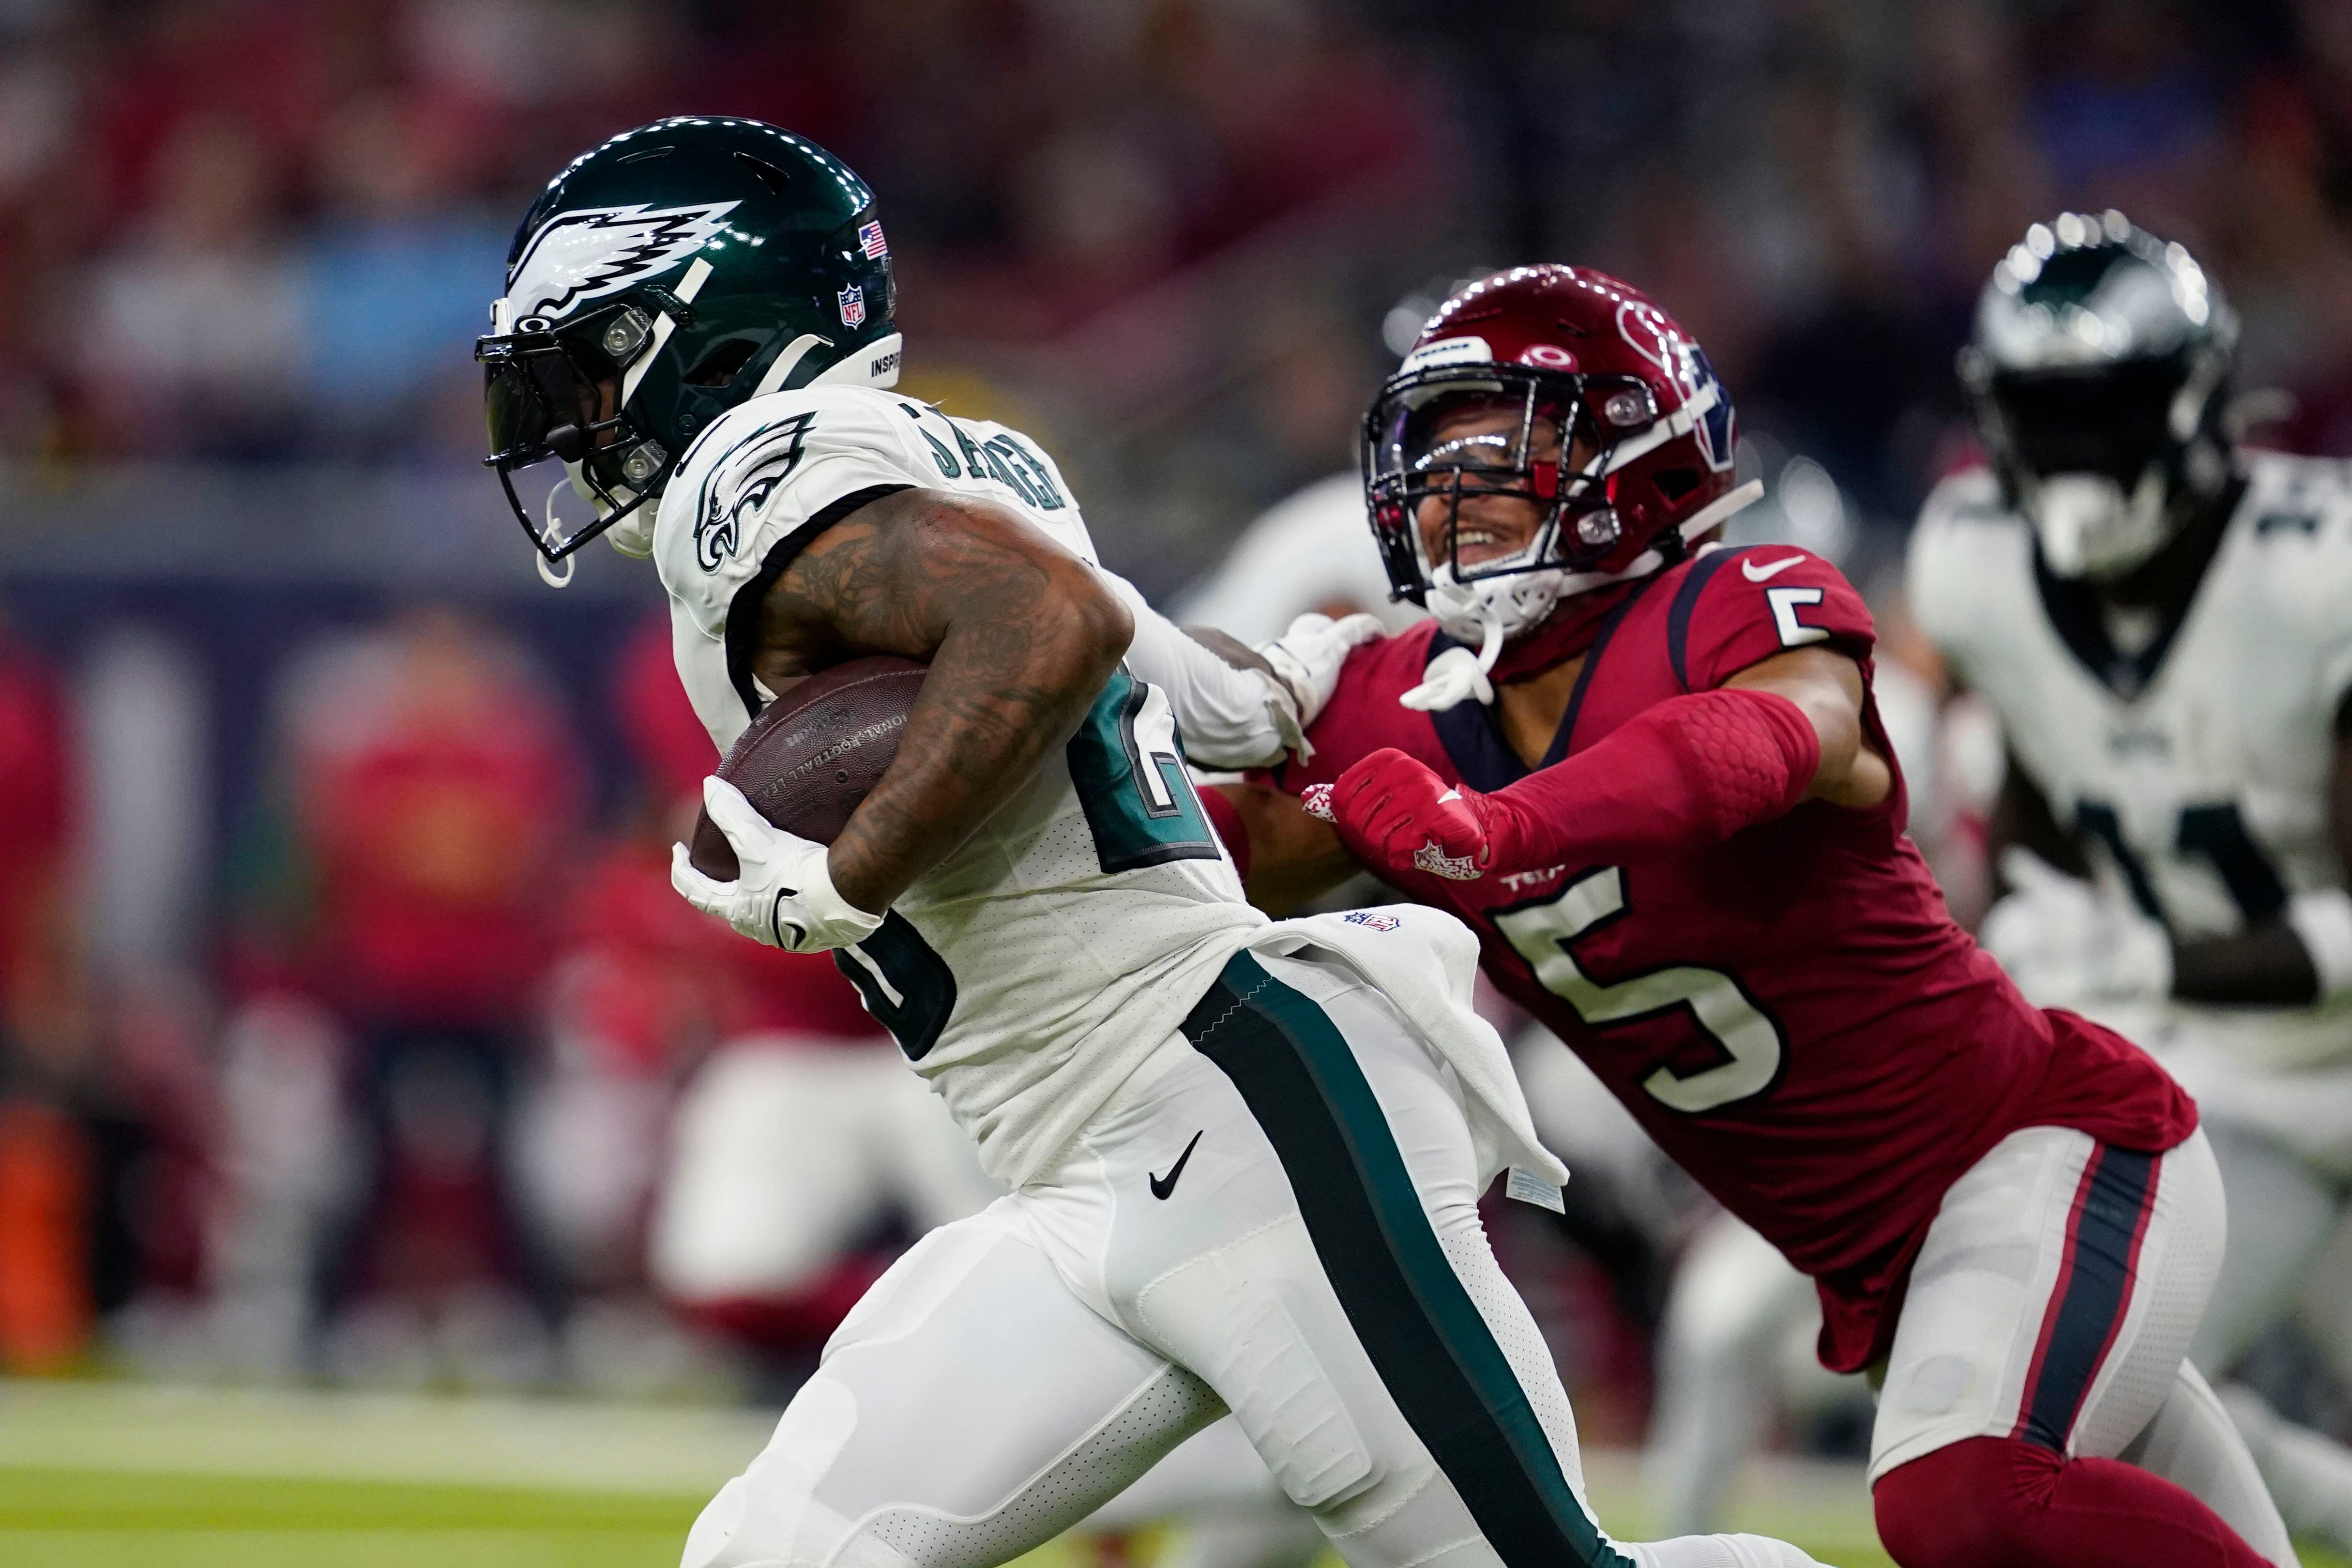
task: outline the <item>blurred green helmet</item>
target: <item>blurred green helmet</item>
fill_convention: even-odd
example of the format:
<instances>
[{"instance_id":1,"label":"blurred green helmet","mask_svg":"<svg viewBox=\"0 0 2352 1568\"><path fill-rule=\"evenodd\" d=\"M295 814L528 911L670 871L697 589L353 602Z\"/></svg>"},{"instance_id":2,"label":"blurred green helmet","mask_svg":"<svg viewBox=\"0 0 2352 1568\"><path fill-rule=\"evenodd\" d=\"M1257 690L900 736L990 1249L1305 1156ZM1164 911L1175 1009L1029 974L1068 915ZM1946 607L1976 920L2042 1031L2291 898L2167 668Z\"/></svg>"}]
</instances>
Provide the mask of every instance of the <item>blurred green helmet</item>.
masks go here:
<instances>
[{"instance_id":1,"label":"blurred green helmet","mask_svg":"<svg viewBox=\"0 0 2352 1568\"><path fill-rule=\"evenodd\" d=\"M491 304L491 331L475 350L485 370L490 457L515 513L547 563L626 520L613 542L629 554L648 552L654 500L691 441L727 410L758 395L819 383L894 385L900 354L889 253L869 189L845 163L812 142L754 120L677 116L620 134L572 162L551 182L524 215L509 254L503 295ZM563 466L536 516L518 494L514 475L552 458ZM567 487L593 510L584 521L559 518L557 499Z\"/></svg>"},{"instance_id":2,"label":"blurred green helmet","mask_svg":"<svg viewBox=\"0 0 2352 1568\"><path fill-rule=\"evenodd\" d=\"M2101 215L2068 213L2032 226L1999 263L1980 293L1972 339L1958 357L1959 374L1975 401L1979 426L2007 496L2034 528L2043 565L2059 577L2112 581L2136 571L2227 489L2234 470L2225 418L2237 331L2236 319L2219 288L2179 243L2167 243L2112 209Z\"/></svg>"}]
</instances>

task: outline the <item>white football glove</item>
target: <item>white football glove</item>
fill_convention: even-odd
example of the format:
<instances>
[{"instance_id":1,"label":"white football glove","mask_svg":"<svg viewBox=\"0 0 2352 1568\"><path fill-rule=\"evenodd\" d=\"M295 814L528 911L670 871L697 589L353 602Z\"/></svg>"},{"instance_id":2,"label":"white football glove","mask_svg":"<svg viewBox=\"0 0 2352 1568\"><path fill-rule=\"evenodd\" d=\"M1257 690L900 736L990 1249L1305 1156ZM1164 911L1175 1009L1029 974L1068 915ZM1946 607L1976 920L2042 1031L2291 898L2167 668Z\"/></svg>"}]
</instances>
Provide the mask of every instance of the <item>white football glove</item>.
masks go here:
<instances>
[{"instance_id":1,"label":"white football glove","mask_svg":"<svg viewBox=\"0 0 2352 1568\"><path fill-rule=\"evenodd\" d=\"M2104 1003L2161 999L2170 994L2173 977L2171 942L2166 929L2124 900L2053 868L2028 849L2013 846L2001 855L2001 871L2013 889L1989 911L1979 932L1979 943L2002 965L2027 998L2036 1005L2078 1007Z\"/></svg>"},{"instance_id":2,"label":"white football glove","mask_svg":"<svg viewBox=\"0 0 2352 1568\"><path fill-rule=\"evenodd\" d=\"M736 931L762 943L795 952L816 952L856 944L882 925L884 917L854 907L835 890L829 874L827 847L782 830L764 820L734 784L713 775L704 781L705 809L735 850L740 868L737 880L719 882L692 866L686 844L674 844L672 879L674 888L698 910L726 921Z\"/></svg>"},{"instance_id":3,"label":"white football glove","mask_svg":"<svg viewBox=\"0 0 2352 1568\"><path fill-rule=\"evenodd\" d=\"M1304 763L1311 759L1312 752L1304 736L1335 692L1342 668L1351 649L1381 637L1383 628L1377 617L1362 612L1336 620L1319 613L1299 615L1279 638L1258 647L1255 651L1273 668L1278 679L1273 705L1285 744Z\"/></svg>"}]
</instances>

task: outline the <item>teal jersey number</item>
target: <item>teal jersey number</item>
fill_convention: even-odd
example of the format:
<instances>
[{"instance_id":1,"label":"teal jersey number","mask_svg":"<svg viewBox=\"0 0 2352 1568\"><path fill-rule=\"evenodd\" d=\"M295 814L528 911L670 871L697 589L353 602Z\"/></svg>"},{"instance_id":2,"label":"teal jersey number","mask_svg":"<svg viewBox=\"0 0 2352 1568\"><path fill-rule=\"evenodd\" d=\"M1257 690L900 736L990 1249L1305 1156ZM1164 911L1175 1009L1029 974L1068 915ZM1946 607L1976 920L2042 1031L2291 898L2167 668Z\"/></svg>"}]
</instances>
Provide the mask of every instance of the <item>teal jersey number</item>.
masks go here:
<instances>
[{"instance_id":1,"label":"teal jersey number","mask_svg":"<svg viewBox=\"0 0 2352 1568\"><path fill-rule=\"evenodd\" d=\"M1133 679L1123 666L1118 669L1066 747L1070 775L1094 837L1101 871L1113 873L1182 859L1219 859L1223 852L1187 774L1173 719L1163 691Z\"/></svg>"},{"instance_id":2,"label":"teal jersey number","mask_svg":"<svg viewBox=\"0 0 2352 1568\"><path fill-rule=\"evenodd\" d=\"M908 921L894 911L886 913L882 925L859 943L835 952L835 965L856 985L870 1014L887 1027L909 1061L919 1061L933 1048L949 1020L957 996L956 980L943 959Z\"/></svg>"}]
</instances>

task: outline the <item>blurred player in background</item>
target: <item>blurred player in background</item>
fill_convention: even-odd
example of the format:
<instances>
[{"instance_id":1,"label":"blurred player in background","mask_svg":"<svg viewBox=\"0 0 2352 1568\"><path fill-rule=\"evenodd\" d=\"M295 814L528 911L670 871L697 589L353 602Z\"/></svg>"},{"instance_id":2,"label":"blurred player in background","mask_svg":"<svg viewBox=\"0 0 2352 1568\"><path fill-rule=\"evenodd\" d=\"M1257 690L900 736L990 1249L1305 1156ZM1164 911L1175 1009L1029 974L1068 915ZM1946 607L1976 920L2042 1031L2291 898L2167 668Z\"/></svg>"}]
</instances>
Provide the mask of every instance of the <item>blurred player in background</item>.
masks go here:
<instances>
[{"instance_id":1,"label":"blurred player in background","mask_svg":"<svg viewBox=\"0 0 2352 1568\"><path fill-rule=\"evenodd\" d=\"M289 674L280 719L291 819L256 889L256 929L274 931L271 988L316 1000L335 1020L351 1050L343 1074L358 1131L359 1166L320 1268L320 1305L330 1316L327 1359L347 1373L429 1351L510 1365L509 1379L545 1359L546 1333L562 1318L562 1290L514 1184L510 1142L540 987L560 937L559 907L544 894L576 835L583 805L580 761L562 706L517 647L453 609L427 607L321 648Z\"/></svg>"},{"instance_id":2,"label":"blurred player in background","mask_svg":"<svg viewBox=\"0 0 2352 1568\"><path fill-rule=\"evenodd\" d=\"M1181 622L1211 626L1253 645L1280 637L1301 614L1318 613L1337 618L1354 613L1371 613L1388 631L1401 631L1427 615L1422 607L1393 596L1377 554L1363 548L1367 520L1361 476L1353 466L1299 489L1247 523L1213 568L1176 600L1171 614ZM1408 353L1431 310L1462 284L1492 269L1481 268L1452 282L1443 280L1398 302L1383 320L1380 336L1391 362Z\"/></svg>"},{"instance_id":3,"label":"blurred player in background","mask_svg":"<svg viewBox=\"0 0 2352 1568\"><path fill-rule=\"evenodd\" d=\"M1257 653L1189 638L1100 569L1058 468L1020 434L889 395L900 364L887 243L863 182L818 146L756 121L687 117L629 132L567 165L525 216L482 342L494 465L542 560L552 564L600 533L660 565L681 679L715 743L730 745L777 691L858 653L891 652L930 664L891 764L829 847L770 825L720 779L704 800L740 861L735 879L713 880L678 846L672 876L688 900L762 942L838 960L1013 1194L919 1244L858 1303L759 1458L707 1507L687 1542L688 1567L866 1559L959 1565L1009 1560L1092 1510L1228 1409L1289 1494L1357 1561L1771 1568L1811 1561L1784 1544L1738 1536L1626 1547L1603 1536L1583 1500L1571 1415L1540 1337L1479 1231L1475 1198L1507 1165L1525 1196L1542 1197L1566 1174L1537 1142L1497 1039L1466 1007L1471 952L1459 926L1411 912L1273 926L1251 908L1185 774L1178 718L1207 762L1262 766L1298 742L1361 626L1324 626ZM552 458L593 511L584 522L521 505L514 475Z\"/></svg>"},{"instance_id":4,"label":"blurred player in background","mask_svg":"<svg viewBox=\"0 0 2352 1568\"><path fill-rule=\"evenodd\" d=\"M1818 1282L1824 1365L1884 1376L1869 1470L1881 1537L1904 1568L2291 1563L2293 1549L2236 1433L2184 1357L2221 1258L2221 1183L2188 1096L2129 1042L2069 1016L2035 1010L1952 921L1904 827L1906 795L1871 697L1872 619L1834 568L1795 547L1701 548L1755 489L1733 482L1733 409L1703 352L1657 305L1610 277L1562 266L1500 273L1448 300L1367 418L1367 477L1376 534L1398 590L1427 599L1437 625L1356 650L1311 737L1314 758L1233 797L1250 831L1252 889L1269 902L1305 895L1360 862L1476 924L1496 984L1577 1048L1669 1154Z\"/></svg>"},{"instance_id":5,"label":"blurred player in background","mask_svg":"<svg viewBox=\"0 0 2352 1568\"><path fill-rule=\"evenodd\" d=\"M1991 464L1946 480L1928 500L1911 549L1911 597L1961 681L1997 709L2008 742L2008 770L1991 827L2010 891L1986 919L1982 939L2032 998L2110 1018L2148 1043L2198 1098L2230 1193L2227 1262L2191 1354L2208 1371L2225 1371L2267 1328L2295 1314L2315 1257L2342 1222L2352 1159L2352 912L2344 876L2352 834L2352 490L2343 464L2239 448L2228 416L2237 321L2220 290L2189 256L2110 211L2036 224L1991 274L1962 363ZM2242 1388L2226 1395L2289 1523L2352 1548L2352 1453L2278 1419ZM2342 1352L2352 1309L2341 1294L2317 1303L2321 1346Z\"/></svg>"}]
</instances>

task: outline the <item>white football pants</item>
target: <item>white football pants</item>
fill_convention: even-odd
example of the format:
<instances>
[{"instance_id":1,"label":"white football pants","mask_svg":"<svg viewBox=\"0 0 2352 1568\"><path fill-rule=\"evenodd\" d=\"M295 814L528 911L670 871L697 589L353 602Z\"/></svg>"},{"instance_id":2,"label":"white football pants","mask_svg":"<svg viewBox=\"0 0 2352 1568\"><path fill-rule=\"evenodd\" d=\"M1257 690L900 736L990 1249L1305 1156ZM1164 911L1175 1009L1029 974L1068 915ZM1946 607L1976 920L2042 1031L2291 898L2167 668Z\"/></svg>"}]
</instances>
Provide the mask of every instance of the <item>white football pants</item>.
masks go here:
<instances>
[{"instance_id":1,"label":"white football pants","mask_svg":"<svg viewBox=\"0 0 2352 1568\"><path fill-rule=\"evenodd\" d=\"M2221 1177L2203 1131L2159 1157L2116 1149L2073 1129L2037 1126L2011 1133L1948 1189L1914 1266L1884 1377L1869 1467L1870 1480L1948 1444L1980 1436L2022 1438L2070 1458L2119 1458L2173 1481L2200 1499L2263 1557L2289 1568L2296 1562L2284 1527L2236 1429L2186 1355L2223 1258L2226 1227Z\"/></svg>"},{"instance_id":2,"label":"white football pants","mask_svg":"<svg viewBox=\"0 0 2352 1568\"><path fill-rule=\"evenodd\" d=\"M943 1104L887 1041L857 1044L764 1034L730 1042L699 1068L678 1106L668 1175L655 1215L650 1250L655 1279L674 1300L700 1302L792 1295L822 1277L842 1252L895 1205L919 1234L978 1213L1003 1194ZM1321 1550L1322 1535L1284 1496L1247 1442L1228 1420L1199 1434L1085 1523L1091 1530L1130 1530L1160 1518L1182 1518L1187 1528L1175 1552L1190 1568L1244 1568L1307 1562Z\"/></svg>"},{"instance_id":3,"label":"white football pants","mask_svg":"<svg viewBox=\"0 0 2352 1568\"><path fill-rule=\"evenodd\" d=\"M1536 1325L1494 1261L1478 1218L1479 1173L1460 1092L1393 1006L1340 965L1236 955L1183 1027L1128 1081L1040 1178L977 1215L935 1231L898 1261L845 1321L761 1454L710 1502L688 1538L683 1568L986 1568L1033 1548L1092 1511L1228 1408L1282 1487L1353 1564L1796 1568L1811 1560L1776 1542L1723 1536L1637 1547L1611 1543L1586 1508L1570 1410Z\"/></svg>"},{"instance_id":4,"label":"white football pants","mask_svg":"<svg viewBox=\"0 0 2352 1568\"><path fill-rule=\"evenodd\" d=\"M2163 1207L2148 1216L2156 1247L2144 1257L2113 1345L2084 1388L2067 1451L2123 1458L2171 1479L2204 1500L2268 1557L2290 1562L2281 1512L2316 1531L2352 1517L2344 1499L2352 1473L2338 1447L2279 1421L2242 1396L2230 1406L2245 1442L2194 1367L2210 1342L2240 1348L2270 1320L2250 1308L2325 1240L2300 1185L2254 1156L2243 1139L2218 1130L2210 1144L2202 1133L2158 1163ZM1873 1476L1960 1437L2013 1430L2068 1242L2067 1225L2093 1145L2084 1134L2037 1128L2011 1136L1955 1185L1915 1269L1874 1435ZM1819 1322L1810 1282L1740 1226L1733 1233L1705 1232L1677 1277L1662 1346L1661 1407L1649 1459L1649 1484L1667 1528L1705 1528L1783 1382L1781 1349L1791 1328ZM2257 1244L2241 1255L2239 1218L2252 1210L2254 1236L2289 1238L2284 1249ZM2212 1280L2224 1231L2229 1262L2200 1329L2197 1307ZM2224 1172L2229 1184L2226 1225L2217 1187ZM2164 1373L2186 1347L2189 1362Z\"/></svg>"}]
</instances>

